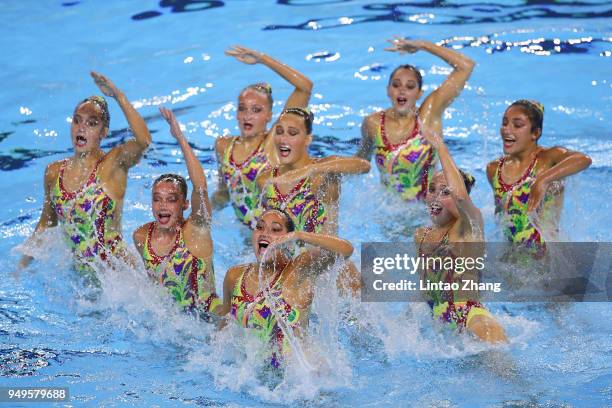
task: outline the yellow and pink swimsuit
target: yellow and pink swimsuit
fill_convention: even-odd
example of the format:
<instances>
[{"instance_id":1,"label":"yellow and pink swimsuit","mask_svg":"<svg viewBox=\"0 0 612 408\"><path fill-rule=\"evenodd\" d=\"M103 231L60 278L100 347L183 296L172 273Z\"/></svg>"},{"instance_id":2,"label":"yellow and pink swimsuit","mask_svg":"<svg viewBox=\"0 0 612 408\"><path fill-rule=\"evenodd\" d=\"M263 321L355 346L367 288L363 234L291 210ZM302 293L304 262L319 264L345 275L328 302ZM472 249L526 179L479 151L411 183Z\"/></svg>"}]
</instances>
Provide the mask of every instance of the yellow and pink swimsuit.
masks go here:
<instances>
[{"instance_id":1,"label":"yellow and pink swimsuit","mask_svg":"<svg viewBox=\"0 0 612 408\"><path fill-rule=\"evenodd\" d=\"M231 203L234 209L236 215L241 222L253 229L256 221L254 213L259 201L260 191L255 181L258 175L265 171L269 166L267 155L264 150L264 139L254 151L241 163L236 163L233 157L234 146L237 139L234 139L225 151L222 160L221 167L224 181L228 189Z\"/></svg>"},{"instance_id":2,"label":"yellow and pink swimsuit","mask_svg":"<svg viewBox=\"0 0 612 408\"><path fill-rule=\"evenodd\" d=\"M65 190L63 179L65 170L69 159L65 159L60 166L58 178L52 186L50 192L50 201L61 224L64 237L74 256L76 270L93 272L92 264L98 259L105 261L110 257L125 254L127 249L120 232L116 230L115 225L119 225L121 210L116 203L104 190L98 173L98 169L102 159L98 161L86 182L76 191L72 192Z\"/></svg>"},{"instance_id":3,"label":"yellow and pink swimsuit","mask_svg":"<svg viewBox=\"0 0 612 408\"><path fill-rule=\"evenodd\" d=\"M291 218L295 226L296 231L303 231L320 233L327 218L324 204L323 204L312 190L312 182L310 177L306 177L298 182L288 194L282 194L276 185L272 183L268 185L264 192L261 204L261 212L270 209L278 209L286 212ZM272 177L278 177L280 168L276 167L272 171Z\"/></svg>"},{"instance_id":4,"label":"yellow and pink swimsuit","mask_svg":"<svg viewBox=\"0 0 612 408\"><path fill-rule=\"evenodd\" d=\"M516 182L509 184L504 182L501 175L505 157L500 158L493 180L493 185L495 204L495 213L502 215L503 229L504 234L509 241L515 243L520 243L529 248L535 249L539 251L545 251L545 243L541 234L531 222L528 217L527 206L531 190L531 186L536 177L537 154L524 173ZM554 195L548 191L544 197L541 211L546 212L554 200Z\"/></svg>"},{"instance_id":5,"label":"yellow and pink swimsuit","mask_svg":"<svg viewBox=\"0 0 612 408\"><path fill-rule=\"evenodd\" d=\"M375 154L375 159L381 178L382 183L389 189L399 194L403 200L410 201L424 199L426 193L433 174L433 167L435 160L435 151L425 140L420 132L418 115L415 119L415 127L406 140L398 144L392 144L388 141L385 131L385 111L380 113L380 124L374 140Z\"/></svg>"},{"instance_id":6,"label":"yellow and pink swimsuit","mask_svg":"<svg viewBox=\"0 0 612 408\"><path fill-rule=\"evenodd\" d=\"M282 364L283 356L289 351L289 345L284 333L278 321L279 315L284 321L285 328L295 328L298 324L300 316L299 310L291 307L281 296L282 292L280 283L282 270L273 278L268 288L254 295L247 292L244 281L245 273L253 267L251 266L245 270L237 281L232 293L230 313L239 325L245 328L254 329L258 338L270 345L271 366L278 367ZM265 295L274 301L275 305L271 307Z\"/></svg>"},{"instance_id":7,"label":"yellow and pink swimsuit","mask_svg":"<svg viewBox=\"0 0 612 408\"><path fill-rule=\"evenodd\" d=\"M145 267L150 276L166 288L178 305L187 310L196 310L208 313L221 303L217 295L205 288L215 288L214 273L207 274L207 261L195 256L190 252L184 240L181 227L177 233L173 247L166 255L160 256L155 253L152 247L152 236L156 223L150 223L144 245L142 254Z\"/></svg>"}]
</instances>

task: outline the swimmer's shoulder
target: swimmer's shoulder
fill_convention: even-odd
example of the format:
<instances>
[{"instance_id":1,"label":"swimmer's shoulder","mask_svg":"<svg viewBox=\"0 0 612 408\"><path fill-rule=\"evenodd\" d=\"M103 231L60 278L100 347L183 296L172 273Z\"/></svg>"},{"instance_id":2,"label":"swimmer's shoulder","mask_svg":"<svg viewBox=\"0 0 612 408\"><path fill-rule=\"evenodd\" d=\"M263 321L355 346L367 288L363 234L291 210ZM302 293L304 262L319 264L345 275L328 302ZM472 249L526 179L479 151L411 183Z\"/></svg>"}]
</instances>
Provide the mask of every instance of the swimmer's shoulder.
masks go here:
<instances>
[{"instance_id":1,"label":"swimmer's shoulder","mask_svg":"<svg viewBox=\"0 0 612 408\"><path fill-rule=\"evenodd\" d=\"M362 123L362 132L366 132L371 138L375 134L377 130L381 120L381 116L384 111L377 111L365 117Z\"/></svg>"},{"instance_id":2,"label":"swimmer's shoulder","mask_svg":"<svg viewBox=\"0 0 612 408\"><path fill-rule=\"evenodd\" d=\"M495 175L495 173L499 165L500 159L498 158L488 163L486 169L487 177L490 184L493 185L493 179Z\"/></svg>"},{"instance_id":3,"label":"swimmer's shoulder","mask_svg":"<svg viewBox=\"0 0 612 408\"><path fill-rule=\"evenodd\" d=\"M553 166L561 160L569 150L565 148L560 146L554 146L552 147L541 147L537 154L538 162L537 170L540 171L545 170Z\"/></svg>"},{"instance_id":4,"label":"swimmer's shoulder","mask_svg":"<svg viewBox=\"0 0 612 408\"><path fill-rule=\"evenodd\" d=\"M229 284L229 287L233 288L240 277L252 264L241 264L239 265L235 265L229 268L225 276L224 281L224 286Z\"/></svg>"},{"instance_id":5,"label":"swimmer's shoulder","mask_svg":"<svg viewBox=\"0 0 612 408\"><path fill-rule=\"evenodd\" d=\"M266 181L270 179L272 175L273 168L268 168L260 173L257 177L256 180L257 185L260 189L264 187Z\"/></svg>"},{"instance_id":6,"label":"swimmer's shoulder","mask_svg":"<svg viewBox=\"0 0 612 408\"><path fill-rule=\"evenodd\" d=\"M221 136L216 138L215 143L215 150L217 154L217 155L221 156L226 150L229 146L232 141L237 137L233 136Z\"/></svg>"},{"instance_id":7,"label":"swimmer's shoulder","mask_svg":"<svg viewBox=\"0 0 612 408\"><path fill-rule=\"evenodd\" d=\"M48 185L54 181L59 177L59 172L63 162L66 160L62 159L51 163L46 167L44 176L46 184Z\"/></svg>"},{"instance_id":8,"label":"swimmer's shoulder","mask_svg":"<svg viewBox=\"0 0 612 408\"><path fill-rule=\"evenodd\" d=\"M144 246L149 227L150 227L151 223L149 222L139 227L134 231L133 235L133 239L134 243L140 254L142 254L142 250Z\"/></svg>"}]
</instances>

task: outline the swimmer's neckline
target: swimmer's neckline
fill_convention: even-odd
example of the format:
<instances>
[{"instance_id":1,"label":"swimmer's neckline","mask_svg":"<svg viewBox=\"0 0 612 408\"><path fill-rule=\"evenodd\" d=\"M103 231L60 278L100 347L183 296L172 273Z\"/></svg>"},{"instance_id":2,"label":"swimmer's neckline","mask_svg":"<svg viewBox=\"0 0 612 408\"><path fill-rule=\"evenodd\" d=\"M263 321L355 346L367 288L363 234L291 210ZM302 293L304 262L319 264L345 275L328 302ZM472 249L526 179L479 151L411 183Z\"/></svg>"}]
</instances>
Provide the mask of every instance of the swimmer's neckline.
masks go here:
<instances>
[{"instance_id":1,"label":"swimmer's neckline","mask_svg":"<svg viewBox=\"0 0 612 408\"><path fill-rule=\"evenodd\" d=\"M92 171L86 181L76 190L71 192L66 189L63 182L64 172L69 160L68 158L64 159L60 167L59 172L58 178L59 184L60 189L64 197L66 197L70 199L81 193L87 186L94 182L97 172L98 168L104 157L103 155L96 163Z\"/></svg>"},{"instance_id":2,"label":"swimmer's neckline","mask_svg":"<svg viewBox=\"0 0 612 408\"><path fill-rule=\"evenodd\" d=\"M254 156L259 153L260 149L267 137L267 134L260 142L257 146L241 163L237 163L233 158L234 148L236 142L239 138L235 138L232 142L229 147L230 150L229 155L229 161L231 165L238 169L242 169L247 163L251 161Z\"/></svg>"},{"instance_id":3,"label":"swimmer's neckline","mask_svg":"<svg viewBox=\"0 0 612 408\"><path fill-rule=\"evenodd\" d=\"M507 157L508 156L502 156L499 160L497 171L497 177L500 187L504 192L508 192L524 182L529 176L531 172L535 166L538 158L539 150L537 150L532 161L519 179L514 182L510 184L503 181L502 174L503 165Z\"/></svg>"},{"instance_id":4,"label":"swimmer's neckline","mask_svg":"<svg viewBox=\"0 0 612 408\"><path fill-rule=\"evenodd\" d=\"M380 120L380 127L381 137L386 149L390 151L393 151L404 145L411 140L417 136L420 130L419 126L418 115L415 115L415 123L412 131L410 135L404 140L396 144L390 143L387 137L385 130L385 119L386 113L382 110Z\"/></svg>"},{"instance_id":5,"label":"swimmer's neckline","mask_svg":"<svg viewBox=\"0 0 612 408\"><path fill-rule=\"evenodd\" d=\"M303 186L307 179L307 176L298 182L287 194L283 194L279 189L276 183L273 183L273 187L275 191L279 198L279 200L285 202L291 199ZM272 177L278 177L279 168L278 166L273 168L272 173Z\"/></svg>"},{"instance_id":6,"label":"swimmer's neckline","mask_svg":"<svg viewBox=\"0 0 612 408\"><path fill-rule=\"evenodd\" d=\"M174 253L178 247L180 243L180 239L182 231L182 227L179 228L176 235L174 244L167 254L162 256L156 254L152 247L152 241L154 228L156 224L155 222L151 222L148 229L147 234L146 240L147 250L153 259L151 260L156 264L160 263Z\"/></svg>"},{"instance_id":7,"label":"swimmer's neckline","mask_svg":"<svg viewBox=\"0 0 612 408\"><path fill-rule=\"evenodd\" d=\"M241 279L240 286L240 290L242 295L245 300L251 303L258 301L263 294L265 292L272 289L279 281L290 262L288 262L283 269L276 274L270 282L267 288L263 289L255 295L253 295L249 292L246 289L245 279L247 274L250 270L254 268L254 264L250 264L244 272Z\"/></svg>"}]
</instances>

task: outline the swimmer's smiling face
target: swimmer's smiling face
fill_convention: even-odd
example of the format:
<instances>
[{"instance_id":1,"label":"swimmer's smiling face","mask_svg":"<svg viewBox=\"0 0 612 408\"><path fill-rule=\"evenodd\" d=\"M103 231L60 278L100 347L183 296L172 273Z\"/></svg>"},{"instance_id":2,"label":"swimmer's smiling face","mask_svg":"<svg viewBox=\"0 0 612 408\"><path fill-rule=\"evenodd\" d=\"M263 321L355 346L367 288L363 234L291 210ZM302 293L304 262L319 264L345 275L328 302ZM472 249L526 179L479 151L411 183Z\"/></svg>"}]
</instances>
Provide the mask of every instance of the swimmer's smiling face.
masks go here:
<instances>
[{"instance_id":1,"label":"swimmer's smiling face","mask_svg":"<svg viewBox=\"0 0 612 408\"><path fill-rule=\"evenodd\" d=\"M437 172L432 179L427 192L425 199L426 204L429 210L430 216L435 225L445 225L454 219L459 218L459 212L455 203L451 195L450 189L442 172Z\"/></svg>"},{"instance_id":2,"label":"swimmer's smiling face","mask_svg":"<svg viewBox=\"0 0 612 408\"><path fill-rule=\"evenodd\" d=\"M399 69L392 77L387 88L387 94L391 101L393 109L400 114L407 114L415 111L417 101L422 95L423 91L419 88L419 84L417 76L414 71L407 69Z\"/></svg>"},{"instance_id":3,"label":"swimmer's smiling face","mask_svg":"<svg viewBox=\"0 0 612 408\"><path fill-rule=\"evenodd\" d=\"M246 137L253 137L266 132L268 124L272 118L272 112L266 95L253 89L247 89L239 95L238 103L237 118L240 130L241 136Z\"/></svg>"},{"instance_id":4,"label":"swimmer's smiling face","mask_svg":"<svg viewBox=\"0 0 612 408\"><path fill-rule=\"evenodd\" d=\"M106 136L108 129L104 124L102 117L102 110L94 103L90 102L86 102L81 104L76 108L72 118L71 131L71 137L74 148L77 153L85 153L99 148L102 139Z\"/></svg>"},{"instance_id":5,"label":"swimmer's smiling face","mask_svg":"<svg viewBox=\"0 0 612 408\"><path fill-rule=\"evenodd\" d=\"M503 143L503 150L505 154L517 154L534 147L541 133L541 129L532 130L532 124L530 118L520 106L510 106L504 114L500 131Z\"/></svg>"},{"instance_id":6,"label":"swimmer's smiling face","mask_svg":"<svg viewBox=\"0 0 612 408\"><path fill-rule=\"evenodd\" d=\"M274 139L280 163L284 165L290 164L295 164L308 155L308 147L312 140L312 136L306 133L307 131L304 118L295 114L285 113L279 119L274 129Z\"/></svg>"},{"instance_id":7,"label":"swimmer's smiling face","mask_svg":"<svg viewBox=\"0 0 612 408\"><path fill-rule=\"evenodd\" d=\"M184 219L183 214L189 207L189 202L183 195L177 183L170 181L162 181L154 185L152 193L152 209L155 220L160 228L170 229L182 225Z\"/></svg>"},{"instance_id":8,"label":"swimmer's smiling face","mask_svg":"<svg viewBox=\"0 0 612 408\"><path fill-rule=\"evenodd\" d=\"M278 211L266 211L258 221L252 235L252 243L255 254L258 260L260 260L266 250L272 243L288 233L287 221L284 215ZM268 254L271 260L276 258L276 251L272 254Z\"/></svg>"}]
</instances>

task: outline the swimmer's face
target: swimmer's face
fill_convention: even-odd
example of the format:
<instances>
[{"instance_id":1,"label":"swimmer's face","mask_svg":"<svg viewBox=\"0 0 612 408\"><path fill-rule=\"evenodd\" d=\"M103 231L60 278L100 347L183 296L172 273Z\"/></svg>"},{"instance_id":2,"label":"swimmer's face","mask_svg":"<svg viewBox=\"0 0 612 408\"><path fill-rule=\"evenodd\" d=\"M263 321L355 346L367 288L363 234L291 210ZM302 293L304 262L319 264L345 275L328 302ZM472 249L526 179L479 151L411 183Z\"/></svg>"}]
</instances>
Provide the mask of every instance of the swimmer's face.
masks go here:
<instances>
[{"instance_id":1,"label":"swimmer's face","mask_svg":"<svg viewBox=\"0 0 612 408\"><path fill-rule=\"evenodd\" d=\"M272 112L269 106L267 96L262 93L252 89L247 89L239 96L238 103L237 118L240 130L241 136L246 137L254 137L267 131L267 125L270 121L272 117Z\"/></svg>"},{"instance_id":2,"label":"swimmer's face","mask_svg":"<svg viewBox=\"0 0 612 408\"><path fill-rule=\"evenodd\" d=\"M414 71L407 69L399 69L393 76L387 89L387 94L392 103L393 109L400 113L407 113L414 112L416 108L416 102L422 95L422 89L419 89L418 79Z\"/></svg>"},{"instance_id":3,"label":"swimmer's face","mask_svg":"<svg viewBox=\"0 0 612 408\"><path fill-rule=\"evenodd\" d=\"M281 213L277 211L268 211L259 219L254 230L253 229L252 242L254 251L258 260L260 260L267 248L275 241L288 233L285 216ZM268 254L273 256L273 260L276 254Z\"/></svg>"},{"instance_id":4,"label":"swimmer's face","mask_svg":"<svg viewBox=\"0 0 612 408\"><path fill-rule=\"evenodd\" d=\"M294 114L288 113L282 115L279 119L274 129L274 139L280 163L283 164L295 164L308 155L308 147L312 140L312 136L307 133L306 126L303 118Z\"/></svg>"},{"instance_id":5,"label":"swimmer's face","mask_svg":"<svg viewBox=\"0 0 612 408\"><path fill-rule=\"evenodd\" d=\"M535 146L541 133L541 129L536 129L532 131L532 125L531 121L523 109L519 106L511 106L506 111L503 117L502 124L500 130L503 143L503 150L505 154L517 154Z\"/></svg>"},{"instance_id":6,"label":"swimmer's face","mask_svg":"<svg viewBox=\"0 0 612 408\"><path fill-rule=\"evenodd\" d=\"M460 216L456 205L453 199L445 178L442 172L437 172L432 179L427 192L425 199L432 221L437 225L444 225Z\"/></svg>"},{"instance_id":7,"label":"swimmer's face","mask_svg":"<svg viewBox=\"0 0 612 408\"><path fill-rule=\"evenodd\" d=\"M95 103L89 102L85 102L77 107L73 115L71 127L71 136L73 145L76 152L84 153L99 148L101 141L108 131L108 128L104 125L102 111Z\"/></svg>"},{"instance_id":8,"label":"swimmer's face","mask_svg":"<svg viewBox=\"0 0 612 408\"><path fill-rule=\"evenodd\" d=\"M161 228L174 228L183 224L183 212L189 208L189 201L184 198L179 186L175 183L171 181L162 181L153 186L152 197L152 209L155 220Z\"/></svg>"}]
</instances>

